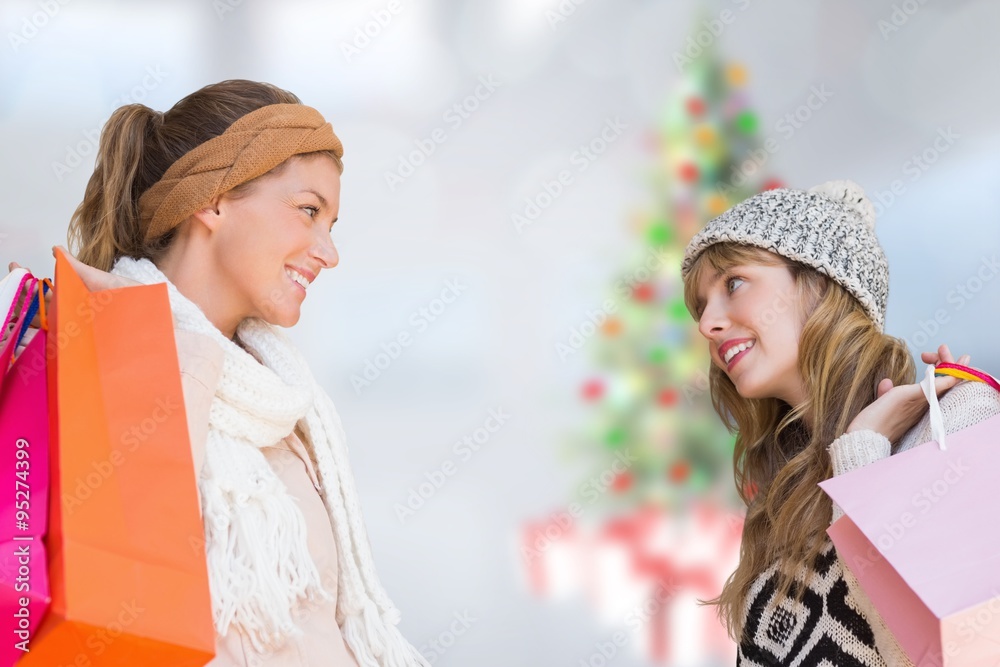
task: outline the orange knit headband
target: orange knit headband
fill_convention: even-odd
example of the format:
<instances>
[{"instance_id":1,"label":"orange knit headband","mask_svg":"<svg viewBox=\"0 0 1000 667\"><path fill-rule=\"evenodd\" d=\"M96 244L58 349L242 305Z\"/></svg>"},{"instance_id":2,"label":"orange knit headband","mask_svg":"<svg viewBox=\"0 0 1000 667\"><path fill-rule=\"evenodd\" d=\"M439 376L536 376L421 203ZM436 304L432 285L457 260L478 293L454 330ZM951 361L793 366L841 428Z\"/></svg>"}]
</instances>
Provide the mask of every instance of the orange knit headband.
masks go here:
<instances>
[{"instance_id":1,"label":"orange knit headband","mask_svg":"<svg viewBox=\"0 0 1000 667\"><path fill-rule=\"evenodd\" d=\"M171 165L161 178L139 198L140 220L146 230L145 237L147 241L168 231L213 200L218 195L266 173L292 156L317 151L331 150L339 159L343 154L342 143L320 113L312 107L300 104L275 104L262 107L241 117L221 134L193 148Z\"/></svg>"}]
</instances>

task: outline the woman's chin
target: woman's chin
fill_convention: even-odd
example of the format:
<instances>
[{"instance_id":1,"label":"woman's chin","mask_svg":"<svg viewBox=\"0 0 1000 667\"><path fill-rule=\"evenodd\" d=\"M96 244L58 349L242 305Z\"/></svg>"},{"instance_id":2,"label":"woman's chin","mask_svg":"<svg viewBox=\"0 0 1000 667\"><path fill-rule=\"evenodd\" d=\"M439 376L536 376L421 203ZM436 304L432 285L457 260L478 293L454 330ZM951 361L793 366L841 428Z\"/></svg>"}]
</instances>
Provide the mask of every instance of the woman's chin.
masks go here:
<instances>
[{"instance_id":1,"label":"woman's chin","mask_svg":"<svg viewBox=\"0 0 1000 667\"><path fill-rule=\"evenodd\" d=\"M278 318L277 321L272 322L272 324L285 328L290 328L297 324L300 318L300 313L297 308L294 313L284 313L282 317Z\"/></svg>"},{"instance_id":2,"label":"woman's chin","mask_svg":"<svg viewBox=\"0 0 1000 667\"><path fill-rule=\"evenodd\" d=\"M273 325L286 328L294 326L300 320L301 310L301 303L290 297L286 293L275 288L271 293L257 300L257 317Z\"/></svg>"},{"instance_id":3,"label":"woman's chin","mask_svg":"<svg viewBox=\"0 0 1000 667\"><path fill-rule=\"evenodd\" d=\"M287 328L294 326L299 321L301 313L299 308L295 306L294 310L282 308L283 309L276 309L264 310L259 317L271 325Z\"/></svg>"},{"instance_id":4,"label":"woman's chin","mask_svg":"<svg viewBox=\"0 0 1000 667\"><path fill-rule=\"evenodd\" d=\"M739 395L746 399L756 399L767 398L761 394L766 393L767 392L762 392L758 386L744 382L740 382L734 381L734 385Z\"/></svg>"}]
</instances>

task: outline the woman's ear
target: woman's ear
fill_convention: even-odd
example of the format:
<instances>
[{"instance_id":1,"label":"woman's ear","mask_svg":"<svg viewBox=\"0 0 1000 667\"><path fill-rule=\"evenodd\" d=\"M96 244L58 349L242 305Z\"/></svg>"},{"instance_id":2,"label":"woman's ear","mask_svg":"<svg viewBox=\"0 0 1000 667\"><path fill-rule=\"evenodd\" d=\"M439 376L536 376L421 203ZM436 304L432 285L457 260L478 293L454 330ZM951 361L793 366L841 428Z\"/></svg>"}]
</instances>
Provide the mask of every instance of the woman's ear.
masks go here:
<instances>
[{"instance_id":1,"label":"woman's ear","mask_svg":"<svg viewBox=\"0 0 1000 667\"><path fill-rule=\"evenodd\" d=\"M220 207L220 205L224 206L221 194L206 205L200 209L191 214L191 218L193 218L196 224L204 225L210 231L216 231L223 217L223 212Z\"/></svg>"}]
</instances>

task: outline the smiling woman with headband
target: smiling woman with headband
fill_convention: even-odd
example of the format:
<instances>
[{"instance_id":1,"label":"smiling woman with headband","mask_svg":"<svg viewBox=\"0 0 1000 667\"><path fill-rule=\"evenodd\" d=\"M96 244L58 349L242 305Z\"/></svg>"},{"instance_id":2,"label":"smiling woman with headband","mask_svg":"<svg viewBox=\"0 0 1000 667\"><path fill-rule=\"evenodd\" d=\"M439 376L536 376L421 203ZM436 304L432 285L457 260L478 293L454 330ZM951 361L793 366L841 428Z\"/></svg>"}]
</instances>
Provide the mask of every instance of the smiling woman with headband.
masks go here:
<instances>
[{"instance_id":1,"label":"smiling woman with headband","mask_svg":"<svg viewBox=\"0 0 1000 667\"><path fill-rule=\"evenodd\" d=\"M215 667L317 665L380 667L426 666L427 662L396 628L400 616L377 577L348 458L344 431L333 403L312 375L304 359L281 328L296 324L310 284L339 261L330 233L338 215L343 148L329 122L291 93L265 83L231 80L203 87L161 114L138 103L116 109L103 129L94 173L70 225L71 244L80 247L73 264L91 290L135 284L167 283L206 534L206 551L217 640Z\"/></svg>"}]
</instances>

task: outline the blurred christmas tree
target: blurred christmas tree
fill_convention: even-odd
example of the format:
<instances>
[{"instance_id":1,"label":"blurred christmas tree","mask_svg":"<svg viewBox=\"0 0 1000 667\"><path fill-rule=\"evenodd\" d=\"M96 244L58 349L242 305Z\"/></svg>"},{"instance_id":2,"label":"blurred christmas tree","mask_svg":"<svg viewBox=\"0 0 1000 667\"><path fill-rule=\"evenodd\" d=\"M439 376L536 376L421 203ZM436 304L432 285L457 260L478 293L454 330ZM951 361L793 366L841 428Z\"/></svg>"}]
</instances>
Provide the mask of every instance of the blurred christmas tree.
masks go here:
<instances>
[{"instance_id":1,"label":"blurred christmas tree","mask_svg":"<svg viewBox=\"0 0 1000 667\"><path fill-rule=\"evenodd\" d=\"M756 192L782 185L762 175L769 155L759 134L759 119L749 106L745 90L748 74L741 64L724 62L711 47L685 68L680 87L648 139L656 160L649 178L655 206L631 221L640 240L632 257L610 285L586 348L594 368L580 382L580 395L590 411L586 428L568 437L565 450L587 470L568 508L525 526L521 550L533 588L541 594L558 594L583 587L606 616L645 635L648 656L660 664L690 664L684 656L700 653L700 664L732 664L736 649L710 607L696 605L696 600L715 597L738 562L744 508L733 483L733 437L712 408L708 385L709 349L684 304L680 268L686 243L712 218Z\"/></svg>"},{"instance_id":2,"label":"blurred christmas tree","mask_svg":"<svg viewBox=\"0 0 1000 667\"><path fill-rule=\"evenodd\" d=\"M709 357L706 343L684 305L680 267L686 243L706 222L755 192L780 185L760 176L767 154L761 146L758 116L749 108L745 91L747 72L741 64L723 63L711 49L687 67L681 86L649 141L658 159L651 181L658 207L632 221L642 242L634 257L613 283L604 319L588 347L597 370L581 383L580 396L593 407L592 422L586 432L573 438L570 447L590 459L593 472L579 487L580 501L609 512L649 505L678 511L709 496L734 509L741 505L733 487L732 457L734 440L712 408L708 390Z\"/></svg>"}]
</instances>

